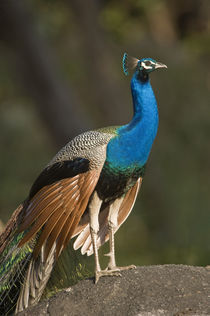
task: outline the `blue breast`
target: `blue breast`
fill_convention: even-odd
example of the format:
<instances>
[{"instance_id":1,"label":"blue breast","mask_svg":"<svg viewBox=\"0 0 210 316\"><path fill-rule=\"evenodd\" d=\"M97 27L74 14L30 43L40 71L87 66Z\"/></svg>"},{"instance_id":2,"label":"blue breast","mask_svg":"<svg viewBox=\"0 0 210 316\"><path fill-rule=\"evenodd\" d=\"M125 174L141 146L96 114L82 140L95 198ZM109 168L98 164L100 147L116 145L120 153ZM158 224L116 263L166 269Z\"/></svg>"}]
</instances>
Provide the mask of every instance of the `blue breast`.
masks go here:
<instances>
[{"instance_id":1,"label":"blue breast","mask_svg":"<svg viewBox=\"0 0 210 316\"><path fill-rule=\"evenodd\" d=\"M107 163L114 168L124 169L144 166L148 159L151 148L157 133L158 125L158 114L157 103L149 79L141 81L138 76L137 71L133 76L131 82L131 87L134 110L134 114L133 118L129 124L119 127L117 131L118 135L110 141L107 147Z\"/></svg>"}]
</instances>

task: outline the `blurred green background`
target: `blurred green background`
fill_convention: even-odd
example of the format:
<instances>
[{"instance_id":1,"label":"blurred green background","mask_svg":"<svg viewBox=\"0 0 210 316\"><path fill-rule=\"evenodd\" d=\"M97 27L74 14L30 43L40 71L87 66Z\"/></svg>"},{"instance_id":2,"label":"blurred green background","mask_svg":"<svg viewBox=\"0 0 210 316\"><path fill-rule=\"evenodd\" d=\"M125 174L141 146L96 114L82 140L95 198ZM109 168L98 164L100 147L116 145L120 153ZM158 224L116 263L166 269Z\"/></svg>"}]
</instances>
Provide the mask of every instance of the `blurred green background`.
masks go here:
<instances>
[{"instance_id":1,"label":"blurred green background","mask_svg":"<svg viewBox=\"0 0 210 316\"><path fill-rule=\"evenodd\" d=\"M117 258L120 265L131 264L141 265L171 263L206 265L210 263L210 139L210 0L129 0L125 1L109 0L73 0L69 1L57 0L7 0L0 3L0 169L0 218L5 224L14 210L26 197L36 177L56 152L69 140L78 133L103 126L125 124L132 116L132 105L130 93L130 78L124 76L121 64L122 57L124 52L139 58L144 57L151 57L168 65L168 70L157 72L151 75L151 80L159 105L160 123L158 135L154 145L138 200L131 215L116 235Z\"/></svg>"}]
</instances>

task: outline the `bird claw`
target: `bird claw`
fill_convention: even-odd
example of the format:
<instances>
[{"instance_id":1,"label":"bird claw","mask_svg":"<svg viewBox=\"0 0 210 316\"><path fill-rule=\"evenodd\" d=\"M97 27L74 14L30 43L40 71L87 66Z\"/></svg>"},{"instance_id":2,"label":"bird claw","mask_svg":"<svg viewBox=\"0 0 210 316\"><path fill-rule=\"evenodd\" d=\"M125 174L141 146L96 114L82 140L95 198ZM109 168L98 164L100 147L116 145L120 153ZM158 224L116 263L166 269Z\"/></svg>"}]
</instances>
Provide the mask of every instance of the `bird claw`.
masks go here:
<instances>
[{"instance_id":1,"label":"bird claw","mask_svg":"<svg viewBox=\"0 0 210 316\"><path fill-rule=\"evenodd\" d=\"M115 271L121 271L125 270L136 269L136 266L134 265L124 266L120 267L116 266L109 266L108 264L108 268L107 266L106 270Z\"/></svg>"},{"instance_id":2,"label":"bird claw","mask_svg":"<svg viewBox=\"0 0 210 316\"><path fill-rule=\"evenodd\" d=\"M117 267L119 270L120 271L134 269L136 269L136 266L134 265L128 265L130 266L118 267Z\"/></svg>"},{"instance_id":3,"label":"bird claw","mask_svg":"<svg viewBox=\"0 0 210 316\"><path fill-rule=\"evenodd\" d=\"M95 284L99 281L100 277L105 276L122 276L120 272L119 271L127 270L131 269L135 269L137 267L134 265L131 265L122 267L115 266L111 268L108 266L105 270L97 271L95 273Z\"/></svg>"},{"instance_id":4,"label":"bird claw","mask_svg":"<svg viewBox=\"0 0 210 316\"><path fill-rule=\"evenodd\" d=\"M120 276L122 275L118 272L117 271L119 270L115 269L117 270L111 270L105 269L107 270L97 271L95 273L95 284L97 284L98 280L99 282L100 277L105 276Z\"/></svg>"}]
</instances>

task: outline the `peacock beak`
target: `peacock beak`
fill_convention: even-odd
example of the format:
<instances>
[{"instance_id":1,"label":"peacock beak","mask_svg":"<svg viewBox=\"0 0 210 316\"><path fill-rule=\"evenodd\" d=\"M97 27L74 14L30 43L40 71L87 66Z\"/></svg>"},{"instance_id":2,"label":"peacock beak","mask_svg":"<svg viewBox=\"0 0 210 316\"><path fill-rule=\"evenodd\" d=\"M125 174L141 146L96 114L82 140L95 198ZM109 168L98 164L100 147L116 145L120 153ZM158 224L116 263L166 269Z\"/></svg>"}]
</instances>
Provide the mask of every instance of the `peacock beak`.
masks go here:
<instances>
[{"instance_id":1,"label":"peacock beak","mask_svg":"<svg viewBox=\"0 0 210 316\"><path fill-rule=\"evenodd\" d=\"M155 69L162 68L168 68L165 64L158 62L155 64Z\"/></svg>"}]
</instances>

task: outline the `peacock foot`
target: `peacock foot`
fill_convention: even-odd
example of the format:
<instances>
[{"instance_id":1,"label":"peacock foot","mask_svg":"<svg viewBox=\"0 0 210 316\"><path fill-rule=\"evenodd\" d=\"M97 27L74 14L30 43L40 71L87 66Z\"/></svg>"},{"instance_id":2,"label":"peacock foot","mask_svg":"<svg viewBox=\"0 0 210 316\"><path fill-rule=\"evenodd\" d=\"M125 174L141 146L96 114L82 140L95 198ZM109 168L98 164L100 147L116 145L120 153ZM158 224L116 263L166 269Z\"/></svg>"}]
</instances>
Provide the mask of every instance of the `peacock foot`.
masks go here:
<instances>
[{"instance_id":1,"label":"peacock foot","mask_svg":"<svg viewBox=\"0 0 210 316\"><path fill-rule=\"evenodd\" d=\"M105 276L121 276L121 274L117 271L121 271L116 267L117 268L112 270L108 269L110 270L106 269L108 270L95 271L95 285L98 282L100 277Z\"/></svg>"},{"instance_id":2,"label":"peacock foot","mask_svg":"<svg viewBox=\"0 0 210 316\"><path fill-rule=\"evenodd\" d=\"M119 271L127 270L131 269L135 269L137 267L134 265L128 265L130 266L125 266L121 267L115 266L112 267L108 266L105 270L97 271L95 273L95 285L98 282L100 277L105 276L121 276L121 273Z\"/></svg>"},{"instance_id":3,"label":"peacock foot","mask_svg":"<svg viewBox=\"0 0 210 316\"><path fill-rule=\"evenodd\" d=\"M128 265L130 266L126 266L118 267L119 266L111 267L112 268L108 267L108 270L113 271L121 271L125 270L136 269L136 266L134 265Z\"/></svg>"}]
</instances>

